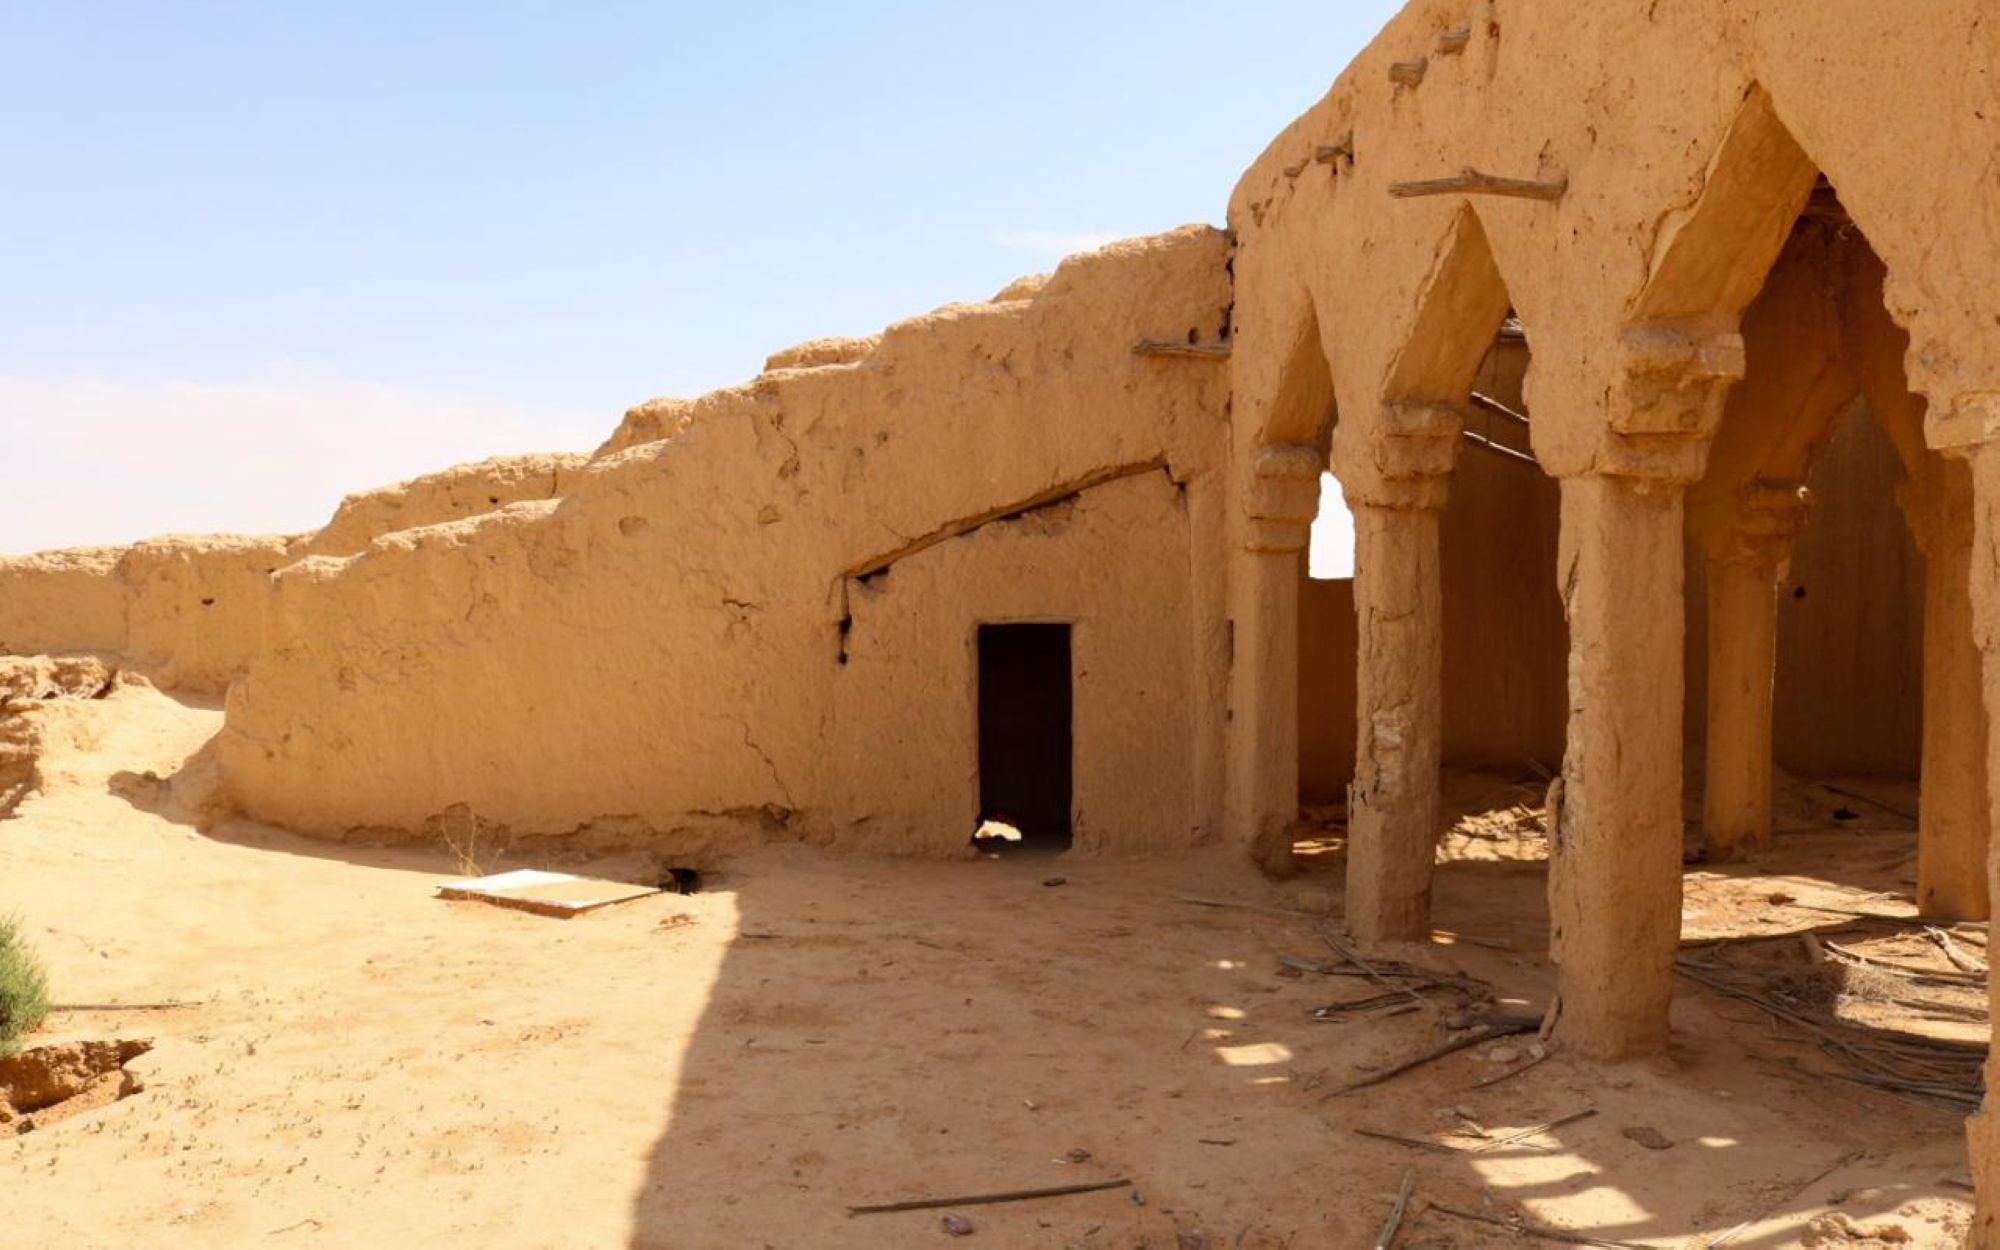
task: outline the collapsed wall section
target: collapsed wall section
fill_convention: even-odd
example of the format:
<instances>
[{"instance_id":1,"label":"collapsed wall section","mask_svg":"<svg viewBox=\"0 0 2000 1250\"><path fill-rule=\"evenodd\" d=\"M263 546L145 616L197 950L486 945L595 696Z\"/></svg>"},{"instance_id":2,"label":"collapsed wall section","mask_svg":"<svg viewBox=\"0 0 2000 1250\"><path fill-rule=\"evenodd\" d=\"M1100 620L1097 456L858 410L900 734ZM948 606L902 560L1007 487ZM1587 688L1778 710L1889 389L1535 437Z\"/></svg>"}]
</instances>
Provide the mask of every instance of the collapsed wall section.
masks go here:
<instances>
[{"instance_id":1,"label":"collapsed wall section","mask_svg":"<svg viewBox=\"0 0 2000 1250\"><path fill-rule=\"evenodd\" d=\"M217 694L246 669L264 643L273 572L311 554L352 554L386 533L480 514L521 501L547 499L560 492L566 474L588 462L582 455L534 455L491 459L348 496L325 528L305 536L178 535L149 539L131 545L73 549L0 559L0 656L50 653L110 655L166 688Z\"/></svg>"}]
</instances>

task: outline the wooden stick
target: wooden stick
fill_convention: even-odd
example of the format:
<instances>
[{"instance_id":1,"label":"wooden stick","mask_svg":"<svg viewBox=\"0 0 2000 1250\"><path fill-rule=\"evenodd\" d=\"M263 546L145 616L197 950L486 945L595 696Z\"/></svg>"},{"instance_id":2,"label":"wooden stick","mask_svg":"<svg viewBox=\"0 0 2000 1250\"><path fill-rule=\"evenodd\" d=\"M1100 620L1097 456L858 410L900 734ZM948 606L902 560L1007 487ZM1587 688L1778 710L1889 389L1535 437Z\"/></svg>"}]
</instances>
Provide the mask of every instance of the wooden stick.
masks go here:
<instances>
[{"instance_id":1,"label":"wooden stick","mask_svg":"<svg viewBox=\"0 0 2000 1250\"><path fill-rule=\"evenodd\" d=\"M1392 183L1388 191L1394 198L1410 198L1450 194L1484 194L1544 201L1558 201L1566 192L1568 185L1566 177L1550 182L1503 178L1466 167L1460 174L1438 179Z\"/></svg>"},{"instance_id":2,"label":"wooden stick","mask_svg":"<svg viewBox=\"0 0 2000 1250\"><path fill-rule=\"evenodd\" d=\"M1431 1201L1425 1208L1454 1217L1509 1229L1524 1236L1565 1244L1595 1247L1607 1247L1613 1250L1651 1250L1635 1243L1601 1240L1582 1234L1536 1225L1520 1218L1508 1219L1462 1209Z\"/></svg>"},{"instance_id":3,"label":"wooden stick","mask_svg":"<svg viewBox=\"0 0 2000 1250\"><path fill-rule=\"evenodd\" d=\"M1474 1152L1482 1152L1512 1144L1594 1116L1596 1112L1595 1108L1587 1108L1555 1120L1519 1131L1502 1138L1490 1139L1473 1148Z\"/></svg>"},{"instance_id":4,"label":"wooden stick","mask_svg":"<svg viewBox=\"0 0 2000 1250\"><path fill-rule=\"evenodd\" d=\"M1487 438L1469 429L1461 431L1463 439L1488 451L1540 468L1539 461L1533 456Z\"/></svg>"},{"instance_id":5,"label":"wooden stick","mask_svg":"<svg viewBox=\"0 0 2000 1250\"><path fill-rule=\"evenodd\" d=\"M1181 895L1174 895L1176 902L1209 908L1243 910L1288 918L1312 920L1319 919L1313 913L1236 901L1211 899Z\"/></svg>"},{"instance_id":6,"label":"wooden stick","mask_svg":"<svg viewBox=\"0 0 2000 1250\"><path fill-rule=\"evenodd\" d=\"M51 1005L48 1010L52 1012L139 1011L150 1011L194 1008L204 1004L190 1001L165 1001L145 1003L67 1003Z\"/></svg>"},{"instance_id":7,"label":"wooden stick","mask_svg":"<svg viewBox=\"0 0 2000 1250\"><path fill-rule=\"evenodd\" d=\"M1988 966L1982 961L1960 950L1946 931L1936 926L1928 926L1925 932L1939 945L1949 961L1964 971L1975 974L1984 974L1988 972Z\"/></svg>"},{"instance_id":8,"label":"wooden stick","mask_svg":"<svg viewBox=\"0 0 2000 1250\"><path fill-rule=\"evenodd\" d=\"M1464 944L1493 950L1510 951L1515 949L1511 944L1503 940L1479 937L1449 930L1433 930L1435 936L1441 936L1449 940L1448 945Z\"/></svg>"},{"instance_id":9,"label":"wooden stick","mask_svg":"<svg viewBox=\"0 0 2000 1250\"><path fill-rule=\"evenodd\" d=\"M1524 1064L1501 1074L1478 1081L1470 1088L1477 1089L1486 1088L1517 1076L1533 1068L1546 1060L1552 1052L1545 1050L1540 1056L1534 1057Z\"/></svg>"},{"instance_id":10,"label":"wooden stick","mask_svg":"<svg viewBox=\"0 0 2000 1250\"><path fill-rule=\"evenodd\" d=\"M1828 792L1868 804L1888 813L1913 822L1917 817L1915 813L1906 811L1861 793L1822 782L1814 783Z\"/></svg>"},{"instance_id":11,"label":"wooden stick","mask_svg":"<svg viewBox=\"0 0 2000 1250\"><path fill-rule=\"evenodd\" d=\"M1397 1198L1374 1243L1375 1250L1392 1250L1403 1219L1414 1190L1415 1180L1415 1171L1406 1171Z\"/></svg>"},{"instance_id":12,"label":"wooden stick","mask_svg":"<svg viewBox=\"0 0 2000 1250\"><path fill-rule=\"evenodd\" d=\"M1446 1042L1402 1063L1349 1084L1322 1097L1321 1101L1373 1086L1457 1052L1492 1040L1534 1031L1540 1027L1540 1018L1503 1018L1464 1037Z\"/></svg>"},{"instance_id":13,"label":"wooden stick","mask_svg":"<svg viewBox=\"0 0 2000 1250\"><path fill-rule=\"evenodd\" d=\"M1357 1135L1434 1153L1453 1154L1460 1153L1459 1149L1438 1142L1412 1138L1363 1127L1356 1127L1351 1130Z\"/></svg>"},{"instance_id":14,"label":"wooden stick","mask_svg":"<svg viewBox=\"0 0 2000 1250\"><path fill-rule=\"evenodd\" d=\"M1420 1006L1435 1010L1435 1006L1416 992L1405 986L1397 986L1388 981L1355 951L1336 940L1324 925L1315 921L1311 927L1334 952L1340 955L1388 992L1402 994Z\"/></svg>"},{"instance_id":15,"label":"wooden stick","mask_svg":"<svg viewBox=\"0 0 2000 1250\"><path fill-rule=\"evenodd\" d=\"M1470 401L1474 406L1505 418L1522 425L1531 425L1530 418L1525 414L1516 411L1496 399L1482 393L1474 391L1470 393Z\"/></svg>"},{"instance_id":16,"label":"wooden stick","mask_svg":"<svg viewBox=\"0 0 2000 1250\"><path fill-rule=\"evenodd\" d=\"M1859 963L1914 976L1937 979L1944 981L1977 985L1982 978L1970 973L1932 969L1871 956L1833 942L1829 939L1823 943L1825 948Z\"/></svg>"},{"instance_id":17,"label":"wooden stick","mask_svg":"<svg viewBox=\"0 0 2000 1250\"><path fill-rule=\"evenodd\" d=\"M1075 1195L1129 1187L1133 1184L1127 1177L1108 1181L1034 1189L952 1197L913 1200L893 1203L847 1207L849 1216L933 1209L956 1206L990 1205L1043 1198Z\"/></svg>"}]
</instances>

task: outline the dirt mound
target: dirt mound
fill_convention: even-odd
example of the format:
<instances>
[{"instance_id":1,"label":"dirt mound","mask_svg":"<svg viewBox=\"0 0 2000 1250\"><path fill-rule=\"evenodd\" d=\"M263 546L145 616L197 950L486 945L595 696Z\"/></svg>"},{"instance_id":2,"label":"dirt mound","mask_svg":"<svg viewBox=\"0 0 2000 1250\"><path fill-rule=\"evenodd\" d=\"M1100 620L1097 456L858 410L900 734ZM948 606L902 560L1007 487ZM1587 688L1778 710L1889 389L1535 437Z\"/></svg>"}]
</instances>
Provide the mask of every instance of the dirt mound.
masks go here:
<instances>
[{"instance_id":1,"label":"dirt mound","mask_svg":"<svg viewBox=\"0 0 2000 1250\"><path fill-rule=\"evenodd\" d=\"M83 1041L37 1047L0 1061L0 1132L19 1134L140 1092L144 1086L135 1074L125 1070L125 1064L152 1049L151 1040Z\"/></svg>"}]
</instances>

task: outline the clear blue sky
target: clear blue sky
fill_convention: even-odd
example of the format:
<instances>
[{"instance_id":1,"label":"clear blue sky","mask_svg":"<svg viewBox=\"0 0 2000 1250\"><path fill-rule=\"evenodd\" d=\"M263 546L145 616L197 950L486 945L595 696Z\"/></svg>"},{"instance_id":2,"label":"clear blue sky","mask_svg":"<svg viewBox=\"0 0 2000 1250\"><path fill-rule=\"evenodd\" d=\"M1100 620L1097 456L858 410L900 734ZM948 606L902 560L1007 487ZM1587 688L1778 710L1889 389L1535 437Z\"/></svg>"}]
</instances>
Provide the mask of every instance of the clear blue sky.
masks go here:
<instances>
[{"instance_id":1,"label":"clear blue sky","mask_svg":"<svg viewBox=\"0 0 2000 1250\"><path fill-rule=\"evenodd\" d=\"M36 486L0 496L0 552L182 529L270 530L314 526L342 493L493 451L589 447L629 404L657 394L692 394L750 376L771 349L827 333L860 333L953 299L984 298L1017 274L1048 269L1069 245L1221 218L1233 180L1278 129L1312 102L1397 6L1385 0L958 4L71 3L0 1L0 128L8 183L0 201L0 438Z\"/></svg>"}]
</instances>

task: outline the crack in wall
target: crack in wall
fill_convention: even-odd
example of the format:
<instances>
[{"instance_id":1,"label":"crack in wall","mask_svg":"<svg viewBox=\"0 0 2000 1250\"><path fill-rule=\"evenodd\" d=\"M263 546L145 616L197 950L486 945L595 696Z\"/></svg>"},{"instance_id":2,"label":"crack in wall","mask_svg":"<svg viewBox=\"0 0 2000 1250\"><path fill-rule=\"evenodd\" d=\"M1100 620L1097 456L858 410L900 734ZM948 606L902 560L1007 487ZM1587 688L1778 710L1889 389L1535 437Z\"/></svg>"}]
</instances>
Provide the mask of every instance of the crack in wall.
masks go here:
<instances>
[{"instance_id":1,"label":"crack in wall","mask_svg":"<svg viewBox=\"0 0 2000 1250\"><path fill-rule=\"evenodd\" d=\"M836 577L834 587L839 603L837 663L845 666L849 660L848 642L855 625L849 587L888 574L895 564L945 542L971 534L992 524L1011 521L1037 511L1070 503L1090 489L1155 471L1165 471L1169 481L1184 493L1186 487L1175 478L1168 457L1161 455L1142 462L1133 462L1112 466L1066 481L1023 500L956 519L913 539L905 539L899 547L849 567ZM885 524L892 534L904 536Z\"/></svg>"},{"instance_id":2,"label":"crack in wall","mask_svg":"<svg viewBox=\"0 0 2000 1250\"><path fill-rule=\"evenodd\" d=\"M763 761L774 783L784 797L786 810L796 810L796 802L789 788L784 781L774 761L767 751L753 739L748 720L736 719L742 731L743 744L757 754Z\"/></svg>"},{"instance_id":3,"label":"crack in wall","mask_svg":"<svg viewBox=\"0 0 2000 1250\"><path fill-rule=\"evenodd\" d=\"M1022 500L953 520L919 537L907 540L894 550L863 561L841 572L840 578L866 578L889 570L894 564L948 540L964 536L993 523L1013 519L1025 513L1071 499L1090 489L1119 480L1158 470L1169 470L1169 461L1164 455L1146 461L1112 466L1062 483Z\"/></svg>"}]
</instances>

